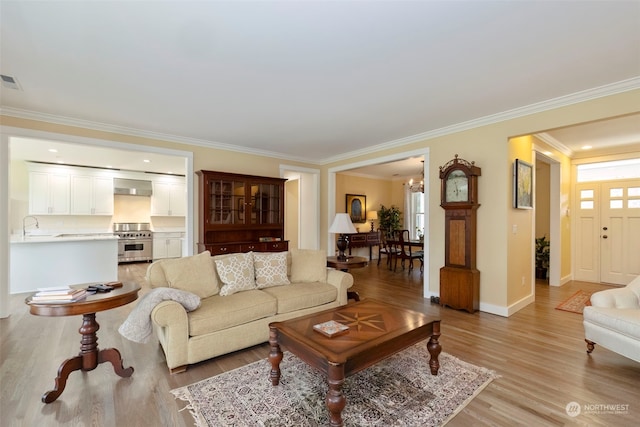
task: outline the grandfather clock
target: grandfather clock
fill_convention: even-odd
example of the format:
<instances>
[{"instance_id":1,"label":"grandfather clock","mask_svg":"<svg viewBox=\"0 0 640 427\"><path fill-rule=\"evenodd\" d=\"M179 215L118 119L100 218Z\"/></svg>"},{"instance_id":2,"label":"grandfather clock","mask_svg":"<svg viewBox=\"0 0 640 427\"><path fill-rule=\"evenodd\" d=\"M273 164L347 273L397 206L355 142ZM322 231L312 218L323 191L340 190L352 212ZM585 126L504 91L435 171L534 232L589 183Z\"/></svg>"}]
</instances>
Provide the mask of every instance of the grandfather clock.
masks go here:
<instances>
[{"instance_id":1,"label":"grandfather clock","mask_svg":"<svg viewBox=\"0 0 640 427\"><path fill-rule=\"evenodd\" d=\"M478 178L481 174L481 169L474 164L460 158L456 154L454 159L440 167L439 176L441 180L441 206L445 211L445 266L440 269L440 304L457 309L464 309L471 313L479 310L479 295L480 273L476 268L476 222L477 210L480 205L478 201Z\"/></svg>"}]
</instances>

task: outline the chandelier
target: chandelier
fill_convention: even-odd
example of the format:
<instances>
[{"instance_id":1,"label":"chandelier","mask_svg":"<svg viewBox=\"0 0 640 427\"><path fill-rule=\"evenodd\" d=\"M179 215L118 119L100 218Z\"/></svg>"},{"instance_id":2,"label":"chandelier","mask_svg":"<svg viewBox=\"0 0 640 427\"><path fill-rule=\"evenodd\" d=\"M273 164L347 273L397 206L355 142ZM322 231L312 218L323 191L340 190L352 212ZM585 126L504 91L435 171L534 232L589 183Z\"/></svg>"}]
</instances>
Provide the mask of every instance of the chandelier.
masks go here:
<instances>
[{"instance_id":1,"label":"chandelier","mask_svg":"<svg viewBox=\"0 0 640 427\"><path fill-rule=\"evenodd\" d=\"M414 182L413 178L409 180L408 186L409 185L410 192L419 192L424 193L424 160L422 160L422 166L420 172L422 178L420 182Z\"/></svg>"}]
</instances>

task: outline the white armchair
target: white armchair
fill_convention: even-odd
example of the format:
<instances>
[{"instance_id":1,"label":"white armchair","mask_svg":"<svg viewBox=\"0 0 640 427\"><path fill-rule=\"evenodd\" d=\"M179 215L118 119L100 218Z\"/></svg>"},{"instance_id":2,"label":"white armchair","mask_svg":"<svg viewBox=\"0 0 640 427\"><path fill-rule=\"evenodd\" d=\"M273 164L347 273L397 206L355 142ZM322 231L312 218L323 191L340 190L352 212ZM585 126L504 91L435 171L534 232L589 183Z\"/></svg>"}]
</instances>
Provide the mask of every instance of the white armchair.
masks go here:
<instances>
[{"instance_id":1,"label":"white armchair","mask_svg":"<svg viewBox=\"0 0 640 427\"><path fill-rule=\"evenodd\" d=\"M585 329L585 340L587 344L587 353L591 353L596 343L633 360L640 362L640 275L623 288L611 289L594 293L591 297L591 306L585 307L583 324Z\"/></svg>"}]
</instances>

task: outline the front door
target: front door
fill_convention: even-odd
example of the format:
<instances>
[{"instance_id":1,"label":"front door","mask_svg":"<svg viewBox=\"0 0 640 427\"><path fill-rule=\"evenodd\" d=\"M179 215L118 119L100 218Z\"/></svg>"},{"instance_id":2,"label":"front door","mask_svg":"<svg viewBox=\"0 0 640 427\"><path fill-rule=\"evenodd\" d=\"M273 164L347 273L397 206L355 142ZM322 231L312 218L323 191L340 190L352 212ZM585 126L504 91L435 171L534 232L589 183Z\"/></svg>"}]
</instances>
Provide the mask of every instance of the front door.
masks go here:
<instances>
[{"instance_id":1,"label":"front door","mask_svg":"<svg viewBox=\"0 0 640 427\"><path fill-rule=\"evenodd\" d=\"M640 180L623 180L617 181L580 183L576 187L577 209L576 246L576 280L610 283L624 285L630 282L635 276L640 275Z\"/></svg>"}]
</instances>

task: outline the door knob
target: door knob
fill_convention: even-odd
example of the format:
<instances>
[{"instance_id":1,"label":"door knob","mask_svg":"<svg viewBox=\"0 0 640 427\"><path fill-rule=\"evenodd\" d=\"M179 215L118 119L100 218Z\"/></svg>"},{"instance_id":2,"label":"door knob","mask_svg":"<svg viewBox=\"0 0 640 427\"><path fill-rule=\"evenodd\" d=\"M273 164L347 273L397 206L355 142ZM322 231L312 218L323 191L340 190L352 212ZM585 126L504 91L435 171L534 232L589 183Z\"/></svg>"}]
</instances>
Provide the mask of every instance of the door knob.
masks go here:
<instances>
[{"instance_id":1,"label":"door knob","mask_svg":"<svg viewBox=\"0 0 640 427\"><path fill-rule=\"evenodd\" d=\"M607 235L603 235L602 237L603 239L607 239L609 237Z\"/></svg>"},{"instance_id":2,"label":"door knob","mask_svg":"<svg viewBox=\"0 0 640 427\"><path fill-rule=\"evenodd\" d=\"M603 227L604 232L605 231L609 229L607 227Z\"/></svg>"}]
</instances>

